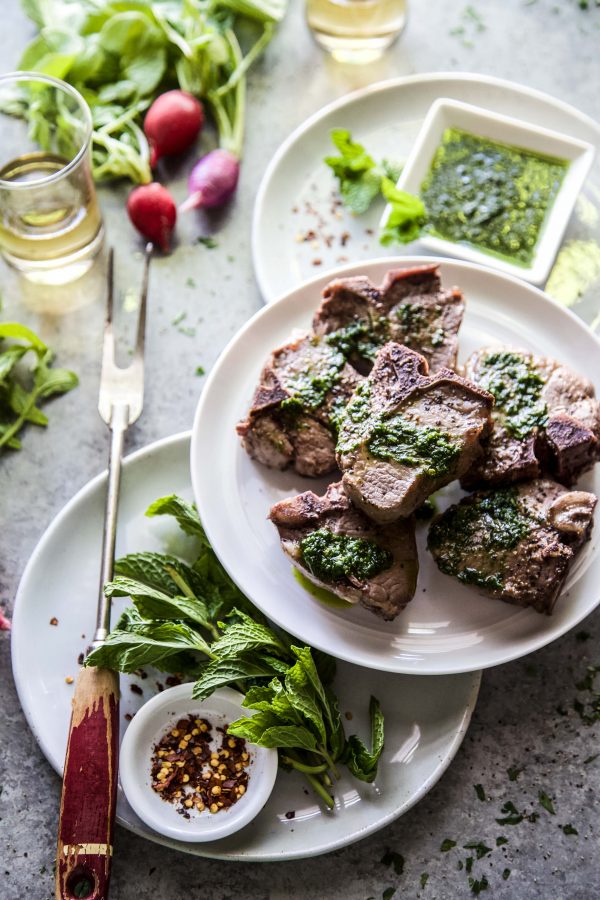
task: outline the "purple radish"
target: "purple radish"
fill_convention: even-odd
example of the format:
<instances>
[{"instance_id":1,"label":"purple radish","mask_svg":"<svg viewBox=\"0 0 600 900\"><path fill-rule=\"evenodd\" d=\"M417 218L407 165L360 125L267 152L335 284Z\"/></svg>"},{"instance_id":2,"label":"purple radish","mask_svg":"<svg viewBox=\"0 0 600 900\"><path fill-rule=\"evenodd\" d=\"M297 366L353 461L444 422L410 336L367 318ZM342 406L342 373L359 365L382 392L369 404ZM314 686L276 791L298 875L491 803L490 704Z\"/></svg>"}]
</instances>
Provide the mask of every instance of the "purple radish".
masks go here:
<instances>
[{"instance_id":1,"label":"purple radish","mask_svg":"<svg viewBox=\"0 0 600 900\"><path fill-rule=\"evenodd\" d=\"M239 161L235 155L225 149L217 149L210 152L199 160L192 169L188 182L189 197L179 206L179 211L183 212L196 208L214 208L222 206L230 200L236 190L239 176Z\"/></svg>"}]
</instances>

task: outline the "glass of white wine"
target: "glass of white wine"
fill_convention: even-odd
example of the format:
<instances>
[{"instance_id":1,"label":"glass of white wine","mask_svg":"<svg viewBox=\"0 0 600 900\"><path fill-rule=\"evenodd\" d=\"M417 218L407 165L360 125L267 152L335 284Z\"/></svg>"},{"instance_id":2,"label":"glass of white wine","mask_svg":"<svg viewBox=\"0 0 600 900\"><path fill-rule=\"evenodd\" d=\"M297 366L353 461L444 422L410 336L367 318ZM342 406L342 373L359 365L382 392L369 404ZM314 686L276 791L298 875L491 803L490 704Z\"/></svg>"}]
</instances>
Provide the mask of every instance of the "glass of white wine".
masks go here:
<instances>
[{"instance_id":1,"label":"glass of white wine","mask_svg":"<svg viewBox=\"0 0 600 900\"><path fill-rule=\"evenodd\" d=\"M44 284L64 284L81 276L90 268L103 241L102 221L91 172L91 149L92 121L90 109L81 95L68 84L52 77L32 72L16 72L0 77L0 249L6 261L30 280Z\"/></svg>"},{"instance_id":2,"label":"glass of white wine","mask_svg":"<svg viewBox=\"0 0 600 900\"><path fill-rule=\"evenodd\" d=\"M407 0L306 0L306 16L308 24L317 42L340 62L363 63L372 62L379 58L403 30L406 20Z\"/></svg>"}]
</instances>

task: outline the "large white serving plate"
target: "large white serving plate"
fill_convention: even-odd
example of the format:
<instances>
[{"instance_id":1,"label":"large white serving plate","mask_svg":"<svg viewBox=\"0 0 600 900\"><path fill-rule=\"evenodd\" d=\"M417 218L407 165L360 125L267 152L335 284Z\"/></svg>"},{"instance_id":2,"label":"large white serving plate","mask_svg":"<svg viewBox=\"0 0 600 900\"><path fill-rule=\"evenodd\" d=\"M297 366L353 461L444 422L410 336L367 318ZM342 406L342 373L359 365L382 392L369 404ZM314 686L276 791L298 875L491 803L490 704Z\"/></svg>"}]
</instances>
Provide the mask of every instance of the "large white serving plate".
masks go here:
<instances>
[{"instance_id":1,"label":"large white serving plate","mask_svg":"<svg viewBox=\"0 0 600 900\"><path fill-rule=\"evenodd\" d=\"M198 844L180 842L154 833L135 814L119 788L116 821L141 836L192 854L229 860L262 861L310 857L339 848L364 837L400 816L433 786L451 762L465 734L478 693L480 673L430 678L383 674L340 663L335 685L343 712L352 712L352 722L344 720L347 728L368 740L368 706L371 693L378 697L385 714L385 748L375 784L369 786L345 776L336 788L337 804L332 813L324 812L300 776L280 772L270 800L255 820L239 832L221 841ZM65 683L65 676L76 675L78 654L86 648L95 621L106 476L105 472L82 489L53 521L36 548L22 578L15 603L12 636L13 671L18 692L27 720L47 759L58 773L62 773L73 688ZM117 554L149 549L188 556L192 545L170 520L145 518L144 512L153 499L175 492L191 499L189 471L190 435L175 435L131 455L125 460L117 539ZM129 725L125 715L132 714L157 691L156 681L165 682L165 676L157 673L145 679L122 675L121 736ZM143 689L143 697L130 690L132 683ZM125 602L115 603L115 619ZM55 627L49 623L54 616L59 620Z\"/></svg>"},{"instance_id":2,"label":"large white serving plate","mask_svg":"<svg viewBox=\"0 0 600 900\"><path fill-rule=\"evenodd\" d=\"M218 556L238 585L266 615L302 640L350 662L382 670L425 675L464 672L500 664L534 651L566 632L596 607L600 599L600 563L598 528L577 559L551 617L485 597L439 572L425 548L426 526L418 529L420 572L415 598L393 623L386 623L362 608L336 609L315 600L293 577L291 564L281 551L276 529L266 518L273 502L309 489L321 492L326 482L272 470L252 461L242 449L234 426L246 414L262 366L272 350L287 341L294 329L307 329L330 274L307 283L256 314L228 345L210 376L197 409L192 435L191 473L194 492L204 525ZM460 335L459 362L484 345L509 344L556 358L585 373L600 390L600 342L577 317L526 283L469 263L439 259L442 279L446 286L458 285L466 296L466 312ZM378 284L389 267L431 262L431 258L415 257L358 263L337 270L336 275L366 274ZM600 493L600 474L597 469L580 480L580 487ZM443 490L441 508L462 494L456 483Z\"/></svg>"},{"instance_id":3,"label":"large white serving plate","mask_svg":"<svg viewBox=\"0 0 600 900\"><path fill-rule=\"evenodd\" d=\"M468 73L430 73L403 77L368 86L331 103L301 124L277 150L266 171L256 197L253 225L252 248L256 276L265 302L270 303L306 280L340 265L344 257L353 261L381 256L428 252L418 241L406 247L382 247L378 240L378 228L385 202L375 201L369 211L360 217L332 207L332 194L337 182L322 158L336 154L329 136L332 128L346 128L376 159L387 158L401 162L405 161L433 102L442 97L468 103L591 143L600 150L600 126L578 110L542 92L498 78ZM600 242L600 151L575 207L563 241L592 241L596 248ZM317 240L299 240L313 229Z\"/></svg>"}]
</instances>

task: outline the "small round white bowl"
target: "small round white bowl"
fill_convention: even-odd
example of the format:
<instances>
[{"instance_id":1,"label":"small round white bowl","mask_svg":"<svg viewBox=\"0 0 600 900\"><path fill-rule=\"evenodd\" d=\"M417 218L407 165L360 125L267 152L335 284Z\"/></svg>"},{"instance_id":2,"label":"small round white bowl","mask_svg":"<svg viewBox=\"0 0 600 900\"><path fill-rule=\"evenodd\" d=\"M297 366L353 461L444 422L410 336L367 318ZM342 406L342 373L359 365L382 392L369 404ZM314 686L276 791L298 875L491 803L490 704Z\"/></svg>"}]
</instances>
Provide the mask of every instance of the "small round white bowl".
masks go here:
<instances>
[{"instance_id":1,"label":"small round white bowl","mask_svg":"<svg viewBox=\"0 0 600 900\"><path fill-rule=\"evenodd\" d=\"M155 831L175 839L188 842L213 841L227 836L247 825L260 811L271 794L277 773L278 755L276 750L249 745L248 788L246 793L228 809L213 814L208 811L190 810L189 820L180 814L174 804L164 800L152 789L151 760L155 745L176 721L190 714L207 719L215 728L252 713L241 706L243 695L229 688L219 689L205 701L197 701L192 698L192 685L188 683L171 688L155 696L138 711L125 732L120 751L120 781L127 799L139 817Z\"/></svg>"}]
</instances>

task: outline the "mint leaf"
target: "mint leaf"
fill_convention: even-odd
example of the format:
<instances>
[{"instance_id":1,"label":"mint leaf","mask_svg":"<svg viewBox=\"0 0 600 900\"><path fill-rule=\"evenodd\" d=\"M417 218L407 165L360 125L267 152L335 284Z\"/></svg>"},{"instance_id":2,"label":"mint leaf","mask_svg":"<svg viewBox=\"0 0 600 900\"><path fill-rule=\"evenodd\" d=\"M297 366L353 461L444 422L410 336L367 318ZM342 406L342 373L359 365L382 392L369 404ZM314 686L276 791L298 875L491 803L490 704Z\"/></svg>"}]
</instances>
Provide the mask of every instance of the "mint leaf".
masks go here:
<instances>
[{"instance_id":1,"label":"mint leaf","mask_svg":"<svg viewBox=\"0 0 600 900\"><path fill-rule=\"evenodd\" d=\"M276 634L265 626L251 620L248 615L241 613L242 621L224 626L224 634L212 646L212 652L217 656L223 658L229 658L255 650L267 648L286 652L285 649Z\"/></svg>"},{"instance_id":2,"label":"mint leaf","mask_svg":"<svg viewBox=\"0 0 600 900\"><path fill-rule=\"evenodd\" d=\"M186 534L199 537L202 542L205 546L209 546L208 540L201 523L195 505L190 504L176 495L174 494L158 499L151 504L146 511L145 515L151 517L165 515L173 516Z\"/></svg>"},{"instance_id":3,"label":"mint leaf","mask_svg":"<svg viewBox=\"0 0 600 900\"><path fill-rule=\"evenodd\" d=\"M342 129L336 129L331 132L332 142L340 152L340 156L328 156L323 160L332 170L339 182L340 195L345 205L355 213L360 214L365 213L374 199L379 196L382 172L376 165L375 160L368 154L363 146L353 141L349 131Z\"/></svg>"},{"instance_id":4,"label":"mint leaf","mask_svg":"<svg viewBox=\"0 0 600 900\"><path fill-rule=\"evenodd\" d=\"M143 621L125 628L116 627L109 635L104 644L91 652L85 661L85 665L110 668L121 672L132 672L141 667L150 664L162 670L168 670L173 656L187 650L206 653L209 649L207 644L196 631L184 623Z\"/></svg>"},{"instance_id":5,"label":"mint leaf","mask_svg":"<svg viewBox=\"0 0 600 900\"><path fill-rule=\"evenodd\" d=\"M552 815L556 814L552 801L545 791L539 790L538 797L540 804L544 808Z\"/></svg>"},{"instance_id":6,"label":"mint leaf","mask_svg":"<svg viewBox=\"0 0 600 900\"><path fill-rule=\"evenodd\" d=\"M377 698L371 697L370 705L371 725L371 742L372 748L370 752L355 734L348 739L344 756L344 762L353 775L360 780L367 782L371 782L376 778L378 762L384 746L384 726L383 715Z\"/></svg>"},{"instance_id":7,"label":"mint leaf","mask_svg":"<svg viewBox=\"0 0 600 900\"><path fill-rule=\"evenodd\" d=\"M446 838L442 842L440 849L441 852L447 852L452 849L457 845L457 842L451 839Z\"/></svg>"},{"instance_id":8,"label":"mint leaf","mask_svg":"<svg viewBox=\"0 0 600 900\"><path fill-rule=\"evenodd\" d=\"M241 680L264 676L270 676L274 674L273 668L268 661L260 658L250 660L241 657L234 659L219 659L212 661L204 668L193 689L193 697L201 701L207 698L218 688L227 685L231 685Z\"/></svg>"},{"instance_id":9,"label":"mint leaf","mask_svg":"<svg viewBox=\"0 0 600 900\"><path fill-rule=\"evenodd\" d=\"M379 241L384 245L395 243L405 244L415 240L420 236L421 228L426 223L426 212L425 207L419 197L410 194L397 188L389 178L384 177L381 182L381 191L391 207Z\"/></svg>"}]
</instances>

